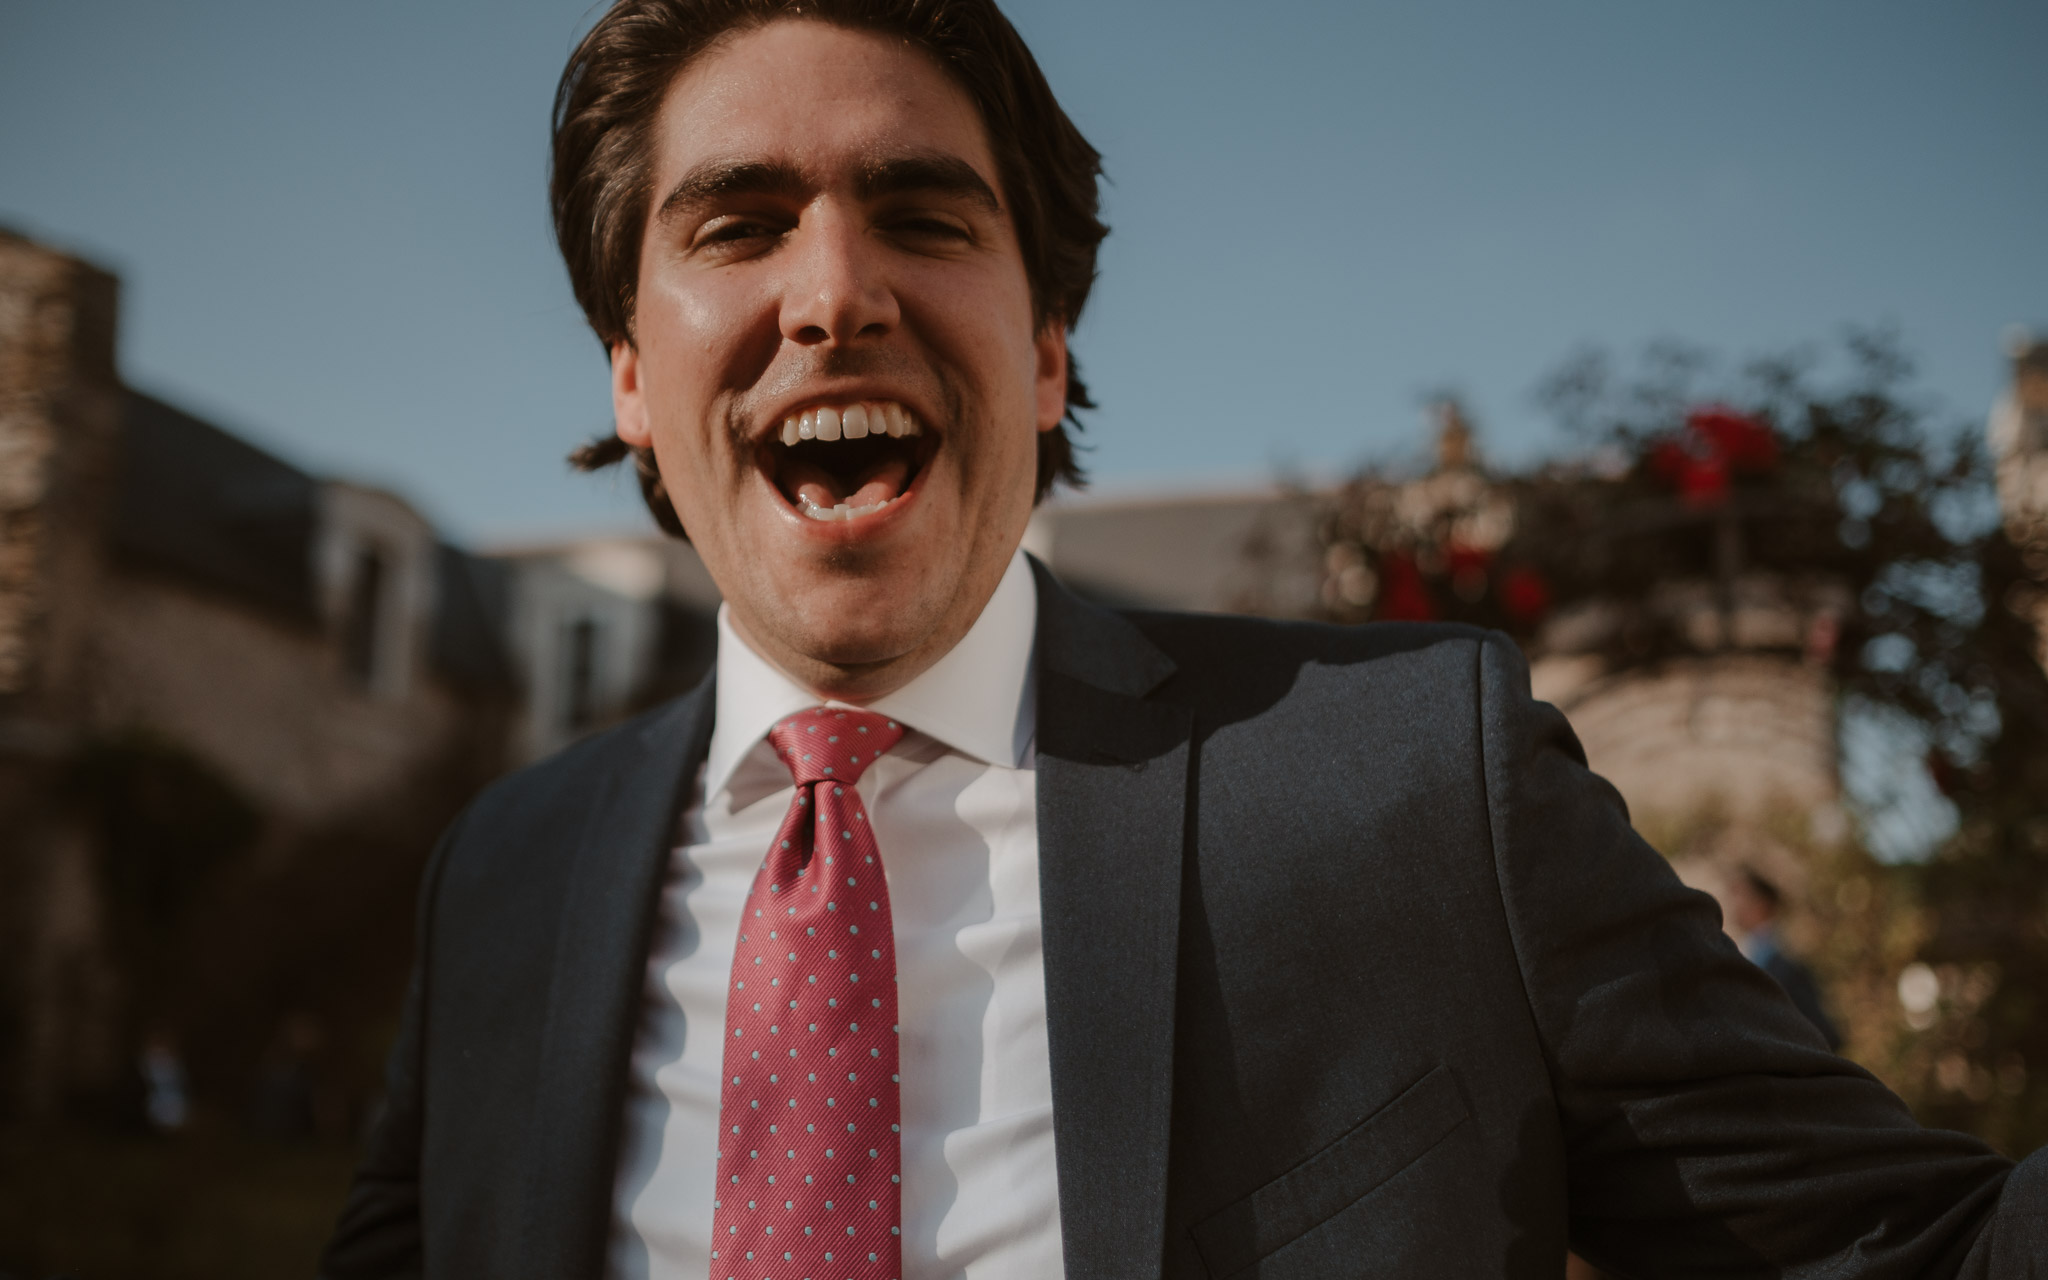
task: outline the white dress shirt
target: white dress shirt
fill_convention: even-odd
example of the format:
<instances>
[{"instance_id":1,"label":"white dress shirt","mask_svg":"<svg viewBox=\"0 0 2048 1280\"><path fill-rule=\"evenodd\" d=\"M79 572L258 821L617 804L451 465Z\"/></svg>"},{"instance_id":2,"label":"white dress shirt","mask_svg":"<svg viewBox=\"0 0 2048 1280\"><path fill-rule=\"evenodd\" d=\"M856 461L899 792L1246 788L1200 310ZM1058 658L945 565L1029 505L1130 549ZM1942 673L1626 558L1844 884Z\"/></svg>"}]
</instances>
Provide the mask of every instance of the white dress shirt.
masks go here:
<instances>
[{"instance_id":1,"label":"white dress shirt","mask_svg":"<svg viewBox=\"0 0 2048 1280\"><path fill-rule=\"evenodd\" d=\"M896 933L901 1060L903 1279L1059 1277L1062 1271L1042 960L1036 823L1032 652L1037 600L1029 568L1020 552L965 639L916 681L870 705L912 730L858 782L883 857ZM633 1056L609 1249L610 1273L621 1280L708 1280L726 996L740 918L752 880L795 793L789 774L764 739L774 722L819 700L745 646L720 610L715 727L665 880Z\"/></svg>"}]
</instances>

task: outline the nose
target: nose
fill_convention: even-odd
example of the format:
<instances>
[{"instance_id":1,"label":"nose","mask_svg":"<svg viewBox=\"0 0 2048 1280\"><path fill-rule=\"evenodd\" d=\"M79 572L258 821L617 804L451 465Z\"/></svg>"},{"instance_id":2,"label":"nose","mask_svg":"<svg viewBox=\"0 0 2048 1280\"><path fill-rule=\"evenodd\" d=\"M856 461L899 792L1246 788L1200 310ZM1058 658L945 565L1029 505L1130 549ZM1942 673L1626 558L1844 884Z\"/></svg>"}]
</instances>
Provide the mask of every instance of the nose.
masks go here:
<instances>
[{"instance_id":1,"label":"nose","mask_svg":"<svg viewBox=\"0 0 2048 1280\"><path fill-rule=\"evenodd\" d=\"M859 338L878 336L895 328L901 316L897 300L886 278L883 247L867 234L862 218L825 206L807 212L786 260L790 269L784 284L780 326L785 340L807 346L848 344Z\"/></svg>"}]
</instances>

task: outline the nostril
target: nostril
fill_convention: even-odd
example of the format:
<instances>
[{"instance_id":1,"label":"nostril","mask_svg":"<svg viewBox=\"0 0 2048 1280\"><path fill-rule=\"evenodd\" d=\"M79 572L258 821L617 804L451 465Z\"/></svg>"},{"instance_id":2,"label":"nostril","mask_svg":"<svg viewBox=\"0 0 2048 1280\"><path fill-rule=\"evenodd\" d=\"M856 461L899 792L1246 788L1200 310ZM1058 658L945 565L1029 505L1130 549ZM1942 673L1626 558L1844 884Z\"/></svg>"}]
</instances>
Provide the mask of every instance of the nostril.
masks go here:
<instances>
[{"instance_id":1,"label":"nostril","mask_svg":"<svg viewBox=\"0 0 2048 1280\"><path fill-rule=\"evenodd\" d=\"M817 325L807 325L798 329L792 340L802 344L811 345L826 342L830 336L826 329Z\"/></svg>"}]
</instances>

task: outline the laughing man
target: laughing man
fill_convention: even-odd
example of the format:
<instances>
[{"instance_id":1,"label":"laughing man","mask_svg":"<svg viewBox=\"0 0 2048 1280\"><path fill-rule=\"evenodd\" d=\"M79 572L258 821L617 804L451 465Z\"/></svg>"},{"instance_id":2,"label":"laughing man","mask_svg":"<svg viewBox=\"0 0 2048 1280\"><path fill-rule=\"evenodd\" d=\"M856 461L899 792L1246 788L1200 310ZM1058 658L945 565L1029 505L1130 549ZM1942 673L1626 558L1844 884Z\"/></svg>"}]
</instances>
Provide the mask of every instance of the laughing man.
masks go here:
<instances>
[{"instance_id":1,"label":"laughing man","mask_svg":"<svg viewBox=\"0 0 2048 1280\"><path fill-rule=\"evenodd\" d=\"M990 0L617 0L573 54L556 102L553 213L577 297L610 356L617 439L585 460L632 459L657 520L693 544L724 594L715 676L692 694L496 784L448 832L423 885L417 961L381 1121L324 1263L327 1277L931 1280L940 1277L1559 1277L1568 1246L1622 1275L1842 1277L2040 1276L2048 1249L2048 1155L2015 1167L1966 1136L1920 1130L1894 1096L1838 1057L1642 842L1504 638L1448 625L1335 628L1103 611L1077 600L1018 548L1034 503L1075 469L1063 422L1086 398L1066 348L1095 272L1098 160Z\"/></svg>"}]
</instances>

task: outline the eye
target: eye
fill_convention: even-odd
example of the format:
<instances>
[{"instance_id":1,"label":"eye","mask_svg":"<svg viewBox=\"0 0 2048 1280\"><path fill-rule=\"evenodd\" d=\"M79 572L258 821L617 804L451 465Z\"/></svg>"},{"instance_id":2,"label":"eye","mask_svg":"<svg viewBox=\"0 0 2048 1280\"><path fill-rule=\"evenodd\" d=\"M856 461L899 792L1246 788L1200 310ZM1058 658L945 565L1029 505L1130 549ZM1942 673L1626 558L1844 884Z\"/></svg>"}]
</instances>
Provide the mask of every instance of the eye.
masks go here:
<instances>
[{"instance_id":1,"label":"eye","mask_svg":"<svg viewBox=\"0 0 2048 1280\"><path fill-rule=\"evenodd\" d=\"M726 216L711 220L699 229L694 241L695 246L742 246L749 242L772 238L781 235L785 229L758 218L737 216Z\"/></svg>"},{"instance_id":2,"label":"eye","mask_svg":"<svg viewBox=\"0 0 2048 1280\"><path fill-rule=\"evenodd\" d=\"M919 214L899 217L889 221L886 228L894 234L912 239L963 242L972 240L972 234L968 228L956 220L939 215Z\"/></svg>"}]
</instances>

